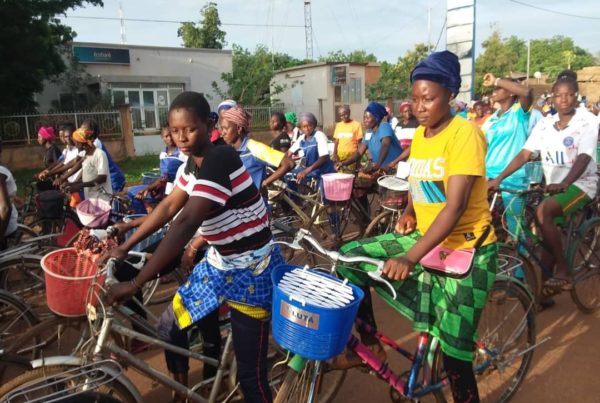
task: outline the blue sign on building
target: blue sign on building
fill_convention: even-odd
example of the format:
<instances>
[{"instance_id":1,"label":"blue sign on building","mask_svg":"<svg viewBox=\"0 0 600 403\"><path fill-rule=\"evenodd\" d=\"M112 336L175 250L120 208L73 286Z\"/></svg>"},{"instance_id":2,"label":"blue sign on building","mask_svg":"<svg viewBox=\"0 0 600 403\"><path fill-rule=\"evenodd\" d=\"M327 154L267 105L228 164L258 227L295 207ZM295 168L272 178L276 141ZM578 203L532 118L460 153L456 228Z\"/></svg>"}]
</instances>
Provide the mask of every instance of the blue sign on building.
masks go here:
<instances>
[{"instance_id":1,"label":"blue sign on building","mask_svg":"<svg viewBox=\"0 0 600 403\"><path fill-rule=\"evenodd\" d=\"M74 55L80 63L97 64L130 64L130 58L129 49L102 48L74 46L73 51Z\"/></svg>"}]
</instances>

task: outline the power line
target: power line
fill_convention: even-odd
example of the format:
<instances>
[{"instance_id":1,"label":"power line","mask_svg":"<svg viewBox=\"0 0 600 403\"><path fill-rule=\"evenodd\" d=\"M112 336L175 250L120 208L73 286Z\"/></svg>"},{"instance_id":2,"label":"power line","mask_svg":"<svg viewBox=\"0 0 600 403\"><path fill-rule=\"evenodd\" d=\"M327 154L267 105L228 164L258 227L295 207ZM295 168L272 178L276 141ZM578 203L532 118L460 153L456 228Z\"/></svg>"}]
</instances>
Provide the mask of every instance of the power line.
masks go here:
<instances>
[{"instance_id":1,"label":"power line","mask_svg":"<svg viewBox=\"0 0 600 403\"><path fill-rule=\"evenodd\" d=\"M447 18L445 18L439 35L435 46L434 51L437 51L438 46L442 37L442 35L446 26L447 20Z\"/></svg>"},{"instance_id":2,"label":"power line","mask_svg":"<svg viewBox=\"0 0 600 403\"><path fill-rule=\"evenodd\" d=\"M237 23L221 23L221 25L226 26L237 26L260 27L267 27L290 28L304 28L304 25L274 24L259 24ZM180 24L191 21L166 20L152 19L125 18L123 17L123 21L141 22L164 23L173 23ZM104 20L109 20L120 21L120 18L112 17L103 17L81 16L66 16L66 18L81 19Z\"/></svg>"},{"instance_id":3,"label":"power line","mask_svg":"<svg viewBox=\"0 0 600 403\"><path fill-rule=\"evenodd\" d=\"M572 14L553 10L533 5L521 1L515 0L509 0L509 1L528 7L551 13L557 14L570 17L576 18L589 19L596 20L600 20L600 17L585 16Z\"/></svg>"}]
</instances>

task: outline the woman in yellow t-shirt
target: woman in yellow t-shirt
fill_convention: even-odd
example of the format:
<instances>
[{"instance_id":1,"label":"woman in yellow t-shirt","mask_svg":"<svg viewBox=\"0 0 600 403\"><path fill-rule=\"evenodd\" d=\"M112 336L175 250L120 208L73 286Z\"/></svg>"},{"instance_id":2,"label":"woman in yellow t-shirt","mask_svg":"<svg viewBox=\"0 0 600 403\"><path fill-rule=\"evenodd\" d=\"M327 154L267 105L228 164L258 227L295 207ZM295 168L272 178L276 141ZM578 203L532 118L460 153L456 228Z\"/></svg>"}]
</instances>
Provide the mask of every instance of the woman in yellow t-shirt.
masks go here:
<instances>
[{"instance_id":1,"label":"woman in yellow t-shirt","mask_svg":"<svg viewBox=\"0 0 600 403\"><path fill-rule=\"evenodd\" d=\"M341 120L336 124L333 137L334 139L334 149L332 159L335 162L342 162L352 156L358 150L358 146L363 138L363 131L360 123L351 119L350 116L350 109L348 105L343 105L338 108L338 114Z\"/></svg>"},{"instance_id":2,"label":"woman in yellow t-shirt","mask_svg":"<svg viewBox=\"0 0 600 403\"><path fill-rule=\"evenodd\" d=\"M389 304L411 320L415 330L427 332L439 338L443 354L443 363L450 382L455 402L478 401L477 386L472 368L477 326L488 292L494 281L497 264L497 250L488 207L485 171L486 142L481 132L476 126L459 116L452 117L449 104L460 89L460 67L457 56L449 51L433 53L417 64L411 74L413 110L420 124L414 135L410 157L410 194L409 205L397 222L396 231L400 234L388 234L347 244L340 251L345 254L388 258L383 271L398 293L395 300L384 287L374 284L377 291ZM454 250L478 246L470 274L462 279L441 276L424 270L419 261L438 244ZM359 316L374 327L374 318L367 288L366 296L359 310ZM352 281L365 286L371 285L365 273L343 268L339 271ZM364 333L360 338L379 356L385 355L374 337ZM335 359L333 365L342 368L354 365L357 361L355 356L347 354Z\"/></svg>"}]
</instances>

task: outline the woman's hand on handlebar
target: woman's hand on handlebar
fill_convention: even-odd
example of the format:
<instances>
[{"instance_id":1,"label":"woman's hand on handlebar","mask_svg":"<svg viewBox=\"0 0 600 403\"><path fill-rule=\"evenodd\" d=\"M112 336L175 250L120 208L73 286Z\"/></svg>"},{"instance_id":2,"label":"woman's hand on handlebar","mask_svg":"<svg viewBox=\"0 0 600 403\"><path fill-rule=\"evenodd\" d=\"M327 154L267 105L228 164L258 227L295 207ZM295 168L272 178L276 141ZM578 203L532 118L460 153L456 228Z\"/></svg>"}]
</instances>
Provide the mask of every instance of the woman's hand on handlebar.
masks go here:
<instances>
[{"instance_id":1,"label":"woman's hand on handlebar","mask_svg":"<svg viewBox=\"0 0 600 403\"><path fill-rule=\"evenodd\" d=\"M404 280L409 277L410 274L413 270L416 264L403 257L398 257L396 258L391 258L386 261L384 265L383 272L384 275L391 280Z\"/></svg>"},{"instance_id":2,"label":"woman's hand on handlebar","mask_svg":"<svg viewBox=\"0 0 600 403\"><path fill-rule=\"evenodd\" d=\"M127 258L128 254L128 251L120 247L115 248L111 249L108 252L101 256L98 262L99 265L102 264L110 259L115 259L119 261L123 261Z\"/></svg>"},{"instance_id":3,"label":"woman's hand on handlebar","mask_svg":"<svg viewBox=\"0 0 600 403\"><path fill-rule=\"evenodd\" d=\"M500 186L500 181L496 178L494 179L490 179L487 181L487 185L488 191L492 191L498 189Z\"/></svg>"},{"instance_id":4,"label":"woman's hand on handlebar","mask_svg":"<svg viewBox=\"0 0 600 403\"><path fill-rule=\"evenodd\" d=\"M119 304L131 298L137 293L138 289L132 282L123 282L115 284L108 287L107 296L106 296L108 304L113 305Z\"/></svg>"},{"instance_id":5,"label":"woman's hand on handlebar","mask_svg":"<svg viewBox=\"0 0 600 403\"><path fill-rule=\"evenodd\" d=\"M394 231L402 235L408 235L413 232L416 228L416 219L415 215L409 212L405 211L398 219L395 226Z\"/></svg>"}]
</instances>

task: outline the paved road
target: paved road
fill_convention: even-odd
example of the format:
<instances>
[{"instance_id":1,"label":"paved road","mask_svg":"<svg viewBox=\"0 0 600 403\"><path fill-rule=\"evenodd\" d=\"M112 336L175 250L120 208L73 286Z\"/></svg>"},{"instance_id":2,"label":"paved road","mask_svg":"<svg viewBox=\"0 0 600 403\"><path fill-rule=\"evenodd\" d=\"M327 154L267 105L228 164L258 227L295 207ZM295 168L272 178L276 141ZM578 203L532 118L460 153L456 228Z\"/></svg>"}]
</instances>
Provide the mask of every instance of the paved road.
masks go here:
<instances>
[{"instance_id":1,"label":"paved road","mask_svg":"<svg viewBox=\"0 0 600 403\"><path fill-rule=\"evenodd\" d=\"M552 339L537 349L527 377L512 402L563 402L600 403L600 312L590 315L580 313L567 295L558 296L556 307L538 315L537 320L538 340L550 335ZM389 387L374 377L358 370L350 370L341 390L335 400L336 403L357 402L389 402ZM409 322L375 297L377 317L380 329L410 349L414 348L415 335L411 332ZM170 395L162 386L150 382L129 370L147 402L167 402ZM151 364L160 368L164 368L163 354L158 349L142 354ZM394 370L403 371L408 367L396 357L388 353L389 360ZM202 375L197 365L192 367L191 380L200 380ZM434 399L424 399L428 403Z\"/></svg>"}]
</instances>

